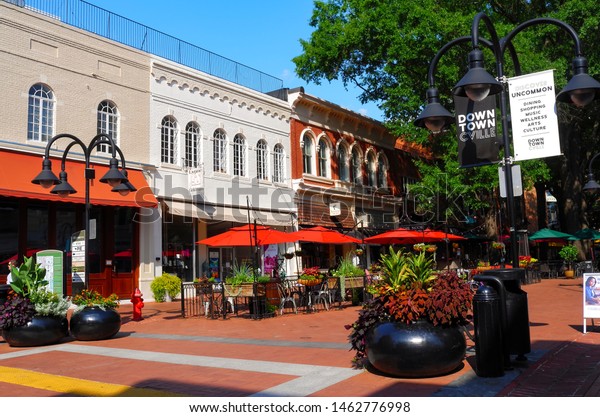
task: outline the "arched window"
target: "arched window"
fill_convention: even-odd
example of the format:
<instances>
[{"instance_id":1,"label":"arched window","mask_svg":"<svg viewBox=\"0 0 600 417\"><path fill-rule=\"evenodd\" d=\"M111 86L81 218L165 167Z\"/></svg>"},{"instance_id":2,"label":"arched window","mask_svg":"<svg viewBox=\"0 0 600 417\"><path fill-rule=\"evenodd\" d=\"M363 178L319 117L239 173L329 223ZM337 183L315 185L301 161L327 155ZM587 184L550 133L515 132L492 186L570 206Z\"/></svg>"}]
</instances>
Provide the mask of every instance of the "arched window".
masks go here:
<instances>
[{"instance_id":1,"label":"arched window","mask_svg":"<svg viewBox=\"0 0 600 417\"><path fill-rule=\"evenodd\" d=\"M118 125L119 119L118 111L116 106L112 101L104 100L99 105L97 111L97 132L98 134L102 133L107 135L112 138L115 144L119 145ZM100 144L97 149L101 152L112 152L109 144Z\"/></svg>"},{"instance_id":2,"label":"arched window","mask_svg":"<svg viewBox=\"0 0 600 417\"><path fill-rule=\"evenodd\" d=\"M386 158L384 154L380 153L378 156L377 180L377 187L380 188L387 189L388 187L387 177L388 173L388 163Z\"/></svg>"},{"instance_id":3,"label":"arched window","mask_svg":"<svg viewBox=\"0 0 600 417\"><path fill-rule=\"evenodd\" d=\"M371 187L376 187L377 183L377 169L376 165L375 156L373 152L367 152L367 162L366 160L367 167L367 181L368 181L367 185Z\"/></svg>"},{"instance_id":4,"label":"arched window","mask_svg":"<svg viewBox=\"0 0 600 417\"><path fill-rule=\"evenodd\" d=\"M273 182L278 183L283 183L285 180L285 174L284 167L285 169L284 161L285 157L284 150L283 146L280 144L276 144L274 148L273 159Z\"/></svg>"},{"instance_id":5,"label":"arched window","mask_svg":"<svg viewBox=\"0 0 600 417\"><path fill-rule=\"evenodd\" d=\"M176 164L177 158L177 141L178 129L176 120L171 116L165 116L161 123L161 163Z\"/></svg>"},{"instance_id":6,"label":"arched window","mask_svg":"<svg viewBox=\"0 0 600 417\"><path fill-rule=\"evenodd\" d=\"M314 150L314 144L312 139L310 135L305 134L303 138L303 172L306 174L314 174L313 166Z\"/></svg>"},{"instance_id":7,"label":"arched window","mask_svg":"<svg viewBox=\"0 0 600 417\"><path fill-rule=\"evenodd\" d=\"M186 168L197 168L199 160L198 156L199 154L199 150L200 128L198 124L194 122L190 122L186 125L185 136L185 154L184 163Z\"/></svg>"},{"instance_id":8,"label":"arched window","mask_svg":"<svg viewBox=\"0 0 600 417\"><path fill-rule=\"evenodd\" d=\"M226 144L226 136L224 130L219 129L214 132L213 139L213 168L214 172L227 173Z\"/></svg>"},{"instance_id":9,"label":"arched window","mask_svg":"<svg viewBox=\"0 0 600 417\"><path fill-rule=\"evenodd\" d=\"M258 142L256 146L256 152L257 174L257 178L260 180L268 180L268 149L266 141L261 139Z\"/></svg>"},{"instance_id":10,"label":"arched window","mask_svg":"<svg viewBox=\"0 0 600 417\"><path fill-rule=\"evenodd\" d=\"M339 179L346 182L350 181L350 169L348 156L348 149L345 144L341 144L338 148L337 154L338 170Z\"/></svg>"},{"instance_id":11,"label":"arched window","mask_svg":"<svg viewBox=\"0 0 600 417\"><path fill-rule=\"evenodd\" d=\"M330 176L330 154L331 154L329 145L328 141L323 138L319 139L318 156L318 176L329 178Z\"/></svg>"},{"instance_id":12,"label":"arched window","mask_svg":"<svg viewBox=\"0 0 600 417\"><path fill-rule=\"evenodd\" d=\"M237 176L246 176L246 142L243 136L239 134L236 134L233 140L233 174Z\"/></svg>"},{"instance_id":13,"label":"arched window","mask_svg":"<svg viewBox=\"0 0 600 417\"><path fill-rule=\"evenodd\" d=\"M51 89L47 86L40 83L32 86L29 91L28 110L28 140L46 142L54 135L54 118L55 98Z\"/></svg>"},{"instance_id":14,"label":"arched window","mask_svg":"<svg viewBox=\"0 0 600 417\"><path fill-rule=\"evenodd\" d=\"M358 148L354 147L352 150L351 159L351 168L350 172L352 177L351 180L356 185L362 185L363 181L362 168L362 160L360 152Z\"/></svg>"}]
</instances>

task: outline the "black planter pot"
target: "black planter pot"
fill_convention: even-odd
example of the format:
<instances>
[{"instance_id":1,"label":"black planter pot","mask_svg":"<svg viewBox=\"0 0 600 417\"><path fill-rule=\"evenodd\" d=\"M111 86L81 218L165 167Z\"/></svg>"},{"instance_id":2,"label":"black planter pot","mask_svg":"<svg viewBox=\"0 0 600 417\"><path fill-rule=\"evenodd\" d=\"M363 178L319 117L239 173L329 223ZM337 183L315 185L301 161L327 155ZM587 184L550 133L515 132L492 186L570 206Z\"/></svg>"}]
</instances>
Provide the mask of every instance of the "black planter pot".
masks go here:
<instances>
[{"instance_id":1,"label":"black planter pot","mask_svg":"<svg viewBox=\"0 0 600 417\"><path fill-rule=\"evenodd\" d=\"M115 310L109 309L103 310L98 307L85 307L84 309L73 314L70 320L70 332L73 337L78 340L83 341L101 340L110 338L117 334L121 326L121 318L119 313Z\"/></svg>"},{"instance_id":2,"label":"black planter pot","mask_svg":"<svg viewBox=\"0 0 600 417\"><path fill-rule=\"evenodd\" d=\"M27 325L3 330L1 335L7 343L13 347L27 347L47 345L56 343L68 335L68 322L66 317L61 317L35 316Z\"/></svg>"},{"instance_id":3,"label":"black planter pot","mask_svg":"<svg viewBox=\"0 0 600 417\"><path fill-rule=\"evenodd\" d=\"M367 334L366 343L367 358L373 367L384 373L400 377L414 378L438 376L457 370L463 361L466 351L466 341L462 332L457 327L446 327L434 326L426 321L418 321L411 324L398 323L392 322L380 323Z\"/></svg>"}]
</instances>

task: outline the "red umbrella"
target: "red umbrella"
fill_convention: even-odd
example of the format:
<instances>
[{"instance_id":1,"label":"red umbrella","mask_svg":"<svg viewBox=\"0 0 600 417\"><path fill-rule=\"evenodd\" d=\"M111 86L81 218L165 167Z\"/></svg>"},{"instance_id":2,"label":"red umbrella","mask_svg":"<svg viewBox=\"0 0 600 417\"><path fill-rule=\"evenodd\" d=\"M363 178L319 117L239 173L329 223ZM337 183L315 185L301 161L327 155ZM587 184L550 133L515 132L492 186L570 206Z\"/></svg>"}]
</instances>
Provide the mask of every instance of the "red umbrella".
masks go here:
<instances>
[{"instance_id":1,"label":"red umbrella","mask_svg":"<svg viewBox=\"0 0 600 417\"><path fill-rule=\"evenodd\" d=\"M337 244L356 243L360 244L362 241L353 237L340 233L334 230L329 229L319 226L300 230L287 234L294 237L298 241L328 244Z\"/></svg>"},{"instance_id":2,"label":"red umbrella","mask_svg":"<svg viewBox=\"0 0 600 417\"><path fill-rule=\"evenodd\" d=\"M225 247L234 246L257 246L290 242L294 242L297 240L292 237L292 233L286 233L262 225L261 226L248 225L234 227L223 233L201 240L195 243L211 246Z\"/></svg>"},{"instance_id":3,"label":"red umbrella","mask_svg":"<svg viewBox=\"0 0 600 417\"><path fill-rule=\"evenodd\" d=\"M393 230L376 235L365 239L365 243L376 244L411 244L423 242L421 233L411 230L403 228L399 228L394 230Z\"/></svg>"},{"instance_id":4,"label":"red umbrella","mask_svg":"<svg viewBox=\"0 0 600 417\"><path fill-rule=\"evenodd\" d=\"M442 231L438 231L426 229L422 232L418 232L423 236L423 242L429 242L442 241L449 240L447 241L467 240L465 237Z\"/></svg>"}]
</instances>

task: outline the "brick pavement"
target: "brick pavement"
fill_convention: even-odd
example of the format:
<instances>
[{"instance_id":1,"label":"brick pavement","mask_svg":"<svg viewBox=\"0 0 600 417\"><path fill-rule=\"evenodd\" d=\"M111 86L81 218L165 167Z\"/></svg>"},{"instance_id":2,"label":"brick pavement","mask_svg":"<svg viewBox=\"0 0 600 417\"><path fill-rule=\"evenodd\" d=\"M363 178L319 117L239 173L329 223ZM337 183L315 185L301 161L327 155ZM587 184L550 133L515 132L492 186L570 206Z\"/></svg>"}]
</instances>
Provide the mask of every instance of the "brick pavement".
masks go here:
<instances>
[{"instance_id":1,"label":"brick pavement","mask_svg":"<svg viewBox=\"0 0 600 417\"><path fill-rule=\"evenodd\" d=\"M588 326L588 334L582 334L582 280L551 279L522 287L528 294L532 351L525 363L513 362L514 367L501 378L479 378L474 372L474 352L470 345L463 368L452 374L434 378L414 379L391 378L366 370L356 370L351 367L352 352L348 350L346 324L354 321L358 308L352 306L309 314L288 312L282 316L260 320L231 316L227 319L181 318L179 303L146 303L143 321L131 321L131 305L120 306L123 322L119 336L105 341L81 342L66 339L64 343L36 348L12 348L0 341L0 395L9 397L96 396L177 396L218 397L271 396L362 397L432 397L469 396L536 397L599 396L600 389L600 328Z\"/></svg>"}]
</instances>

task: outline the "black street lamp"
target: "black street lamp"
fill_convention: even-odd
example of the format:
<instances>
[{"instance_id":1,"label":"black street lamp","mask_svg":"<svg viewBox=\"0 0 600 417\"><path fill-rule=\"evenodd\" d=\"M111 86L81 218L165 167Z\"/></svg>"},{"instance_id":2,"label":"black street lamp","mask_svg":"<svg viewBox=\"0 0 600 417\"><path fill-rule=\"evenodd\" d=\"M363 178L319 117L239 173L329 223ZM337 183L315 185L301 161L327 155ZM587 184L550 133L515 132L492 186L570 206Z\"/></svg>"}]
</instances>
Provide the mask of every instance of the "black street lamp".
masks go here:
<instances>
[{"instance_id":1,"label":"black street lamp","mask_svg":"<svg viewBox=\"0 0 600 417\"><path fill-rule=\"evenodd\" d=\"M511 140L509 136L509 114L507 106L507 80L504 74L504 52L508 49L518 75L520 75L520 69L516 53L511 43L512 39L525 28L540 24L550 24L558 26L568 32L575 44L575 57L572 62L574 76L556 97L557 101L568 103L581 107L600 97L600 83L587 73L587 61L582 52L581 42L574 29L569 25L559 20L550 18L538 18L529 20L517 26L506 36L500 39L489 17L483 13L478 13L473 20L470 37L461 37L447 43L436 55L430 64L428 75L429 87L427 94L428 103L414 122L415 126L427 128L437 134L454 122L453 116L439 102L439 96L435 83L434 74L438 61L447 50L460 43L470 40L473 48L469 55L469 71L456 85L453 90L454 95L466 97L475 102L480 101L491 95L500 94L500 111L502 123L502 140L504 155L501 163L504 167L507 198L507 207L510 230L511 254L512 267L518 267L518 251L512 171L513 159L510 148ZM496 67L496 78L489 74L484 67L483 55L479 44L489 47L493 51ZM491 41L479 37L479 26L481 21L484 22L491 36Z\"/></svg>"},{"instance_id":2,"label":"black street lamp","mask_svg":"<svg viewBox=\"0 0 600 417\"><path fill-rule=\"evenodd\" d=\"M600 186L595 180L592 168L594 162L597 157L600 156L600 153L598 153L594 155L590 161L588 168L587 181L584 185L582 189L584 192L593 193L597 192L600 187Z\"/></svg>"},{"instance_id":3,"label":"black street lamp","mask_svg":"<svg viewBox=\"0 0 600 417\"><path fill-rule=\"evenodd\" d=\"M42 171L31 182L48 189L54 186L50 192L64 198L77 192L68 182L66 168L66 159L71 148L75 145L79 145L83 151L85 158L85 215L84 282L84 286L89 285L89 266L90 216L91 205L90 200L90 180L95 179L95 169L90 168L91 152L102 143L108 145L111 151L111 157L108 171L99 181L113 187L112 191L124 196L137 189L128 181L123 153L110 136L101 133L95 136L87 146L76 136L69 134L59 134L51 138L46 145L44 157L42 163ZM62 138L66 138L71 140L63 152L61 164L61 170L58 178L52 171L52 164L50 158L50 150L53 143ZM122 169L118 170L117 152L121 160Z\"/></svg>"}]
</instances>

